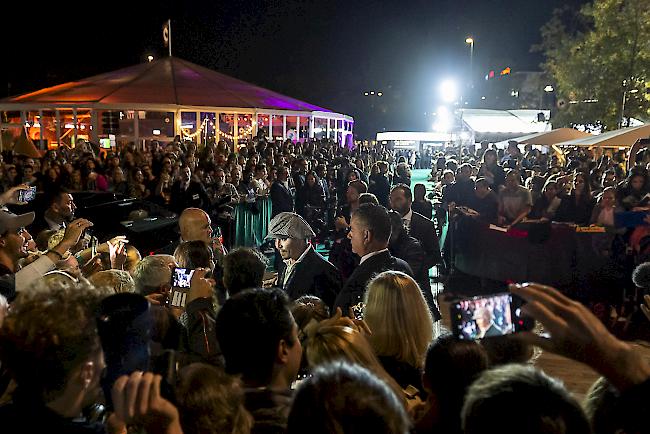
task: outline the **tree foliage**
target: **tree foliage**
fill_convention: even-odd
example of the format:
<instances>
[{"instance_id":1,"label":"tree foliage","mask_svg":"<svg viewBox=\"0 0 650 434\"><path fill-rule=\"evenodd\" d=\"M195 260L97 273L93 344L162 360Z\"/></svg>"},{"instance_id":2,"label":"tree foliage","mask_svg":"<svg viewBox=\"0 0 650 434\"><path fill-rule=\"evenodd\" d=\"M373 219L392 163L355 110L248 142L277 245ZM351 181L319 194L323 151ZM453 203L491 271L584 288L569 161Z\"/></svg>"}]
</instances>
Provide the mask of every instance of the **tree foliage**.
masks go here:
<instances>
[{"instance_id":1,"label":"tree foliage","mask_svg":"<svg viewBox=\"0 0 650 434\"><path fill-rule=\"evenodd\" d=\"M650 86L650 0L596 0L591 4L585 5L579 12L573 12L566 8L557 10L549 22L541 28L542 44L536 48L544 52L546 60L542 67L554 78L558 101L563 108L558 109L553 121L555 127L579 124L611 130L617 128L621 122L623 99L625 94L625 116L647 120L650 114L650 95L647 91Z\"/></svg>"}]
</instances>

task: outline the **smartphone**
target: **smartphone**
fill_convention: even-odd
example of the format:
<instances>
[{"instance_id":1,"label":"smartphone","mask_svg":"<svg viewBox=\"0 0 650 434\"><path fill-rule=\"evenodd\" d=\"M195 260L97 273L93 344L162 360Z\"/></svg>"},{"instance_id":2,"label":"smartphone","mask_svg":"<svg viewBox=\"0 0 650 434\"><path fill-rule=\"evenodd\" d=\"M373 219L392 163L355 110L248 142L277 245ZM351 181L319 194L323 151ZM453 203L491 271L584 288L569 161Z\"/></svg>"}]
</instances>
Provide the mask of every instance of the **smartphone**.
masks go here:
<instances>
[{"instance_id":1,"label":"smartphone","mask_svg":"<svg viewBox=\"0 0 650 434\"><path fill-rule=\"evenodd\" d=\"M169 301L169 305L175 307L185 307L186 301L189 291L191 279L194 272L194 270L189 270L185 268L175 267L172 272L172 280L171 287L172 285L171 295Z\"/></svg>"},{"instance_id":2,"label":"smartphone","mask_svg":"<svg viewBox=\"0 0 650 434\"><path fill-rule=\"evenodd\" d=\"M112 410L111 389L116 379L123 375L129 375L135 371L148 371L150 366L150 352L149 343L153 326L153 319L147 299L141 295L132 293L118 293L110 296L102 300L96 314L96 322L106 365L105 371L102 377L101 382L106 400L107 408Z\"/></svg>"},{"instance_id":3,"label":"smartphone","mask_svg":"<svg viewBox=\"0 0 650 434\"><path fill-rule=\"evenodd\" d=\"M91 258L93 258L97 255L98 239L94 236L90 235L90 242L91 254Z\"/></svg>"},{"instance_id":4,"label":"smartphone","mask_svg":"<svg viewBox=\"0 0 650 434\"><path fill-rule=\"evenodd\" d=\"M359 302L351 307L352 313L354 317L354 319L359 320L363 320L364 318L365 304L364 302Z\"/></svg>"},{"instance_id":5,"label":"smartphone","mask_svg":"<svg viewBox=\"0 0 650 434\"><path fill-rule=\"evenodd\" d=\"M450 315L453 333L456 338L462 340L476 340L507 335L526 330L532 330L534 323L533 319L522 314L521 308L524 303L522 299L507 292L456 300L450 304Z\"/></svg>"},{"instance_id":6,"label":"smartphone","mask_svg":"<svg viewBox=\"0 0 650 434\"><path fill-rule=\"evenodd\" d=\"M18 193L18 202L27 202L31 201L35 198L36 194L36 187L30 187L29 189L23 190L19 190Z\"/></svg>"}]
</instances>

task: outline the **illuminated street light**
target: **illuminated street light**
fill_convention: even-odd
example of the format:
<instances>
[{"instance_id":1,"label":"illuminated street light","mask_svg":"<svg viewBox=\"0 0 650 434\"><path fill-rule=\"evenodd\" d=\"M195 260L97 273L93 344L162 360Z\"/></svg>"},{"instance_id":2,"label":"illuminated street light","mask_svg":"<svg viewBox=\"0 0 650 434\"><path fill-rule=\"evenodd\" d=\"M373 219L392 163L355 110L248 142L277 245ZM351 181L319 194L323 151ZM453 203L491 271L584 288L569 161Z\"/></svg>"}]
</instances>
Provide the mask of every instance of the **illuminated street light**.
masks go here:
<instances>
[{"instance_id":1,"label":"illuminated street light","mask_svg":"<svg viewBox=\"0 0 650 434\"><path fill-rule=\"evenodd\" d=\"M365 92L364 95L367 96L369 95L369 92Z\"/></svg>"},{"instance_id":2,"label":"illuminated street light","mask_svg":"<svg viewBox=\"0 0 650 434\"><path fill-rule=\"evenodd\" d=\"M545 92L553 92L554 90L553 86L551 85L547 85L544 89Z\"/></svg>"},{"instance_id":3,"label":"illuminated street light","mask_svg":"<svg viewBox=\"0 0 650 434\"><path fill-rule=\"evenodd\" d=\"M377 96L381 97L383 94L382 92L379 92L378 91Z\"/></svg>"},{"instance_id":4,"label":"illuminated street light","mask_svg":"<svg viewBox=\"0 0 650 434\"><path fill-rule=\"evenodd\" d=\"M155 58L151 55L148 55L147 58L149 62L152 62L154 59Z\"/></svg>"},{"instance_id":5,"label":"illuminated street light","mask_svg":"<svg viewBox=\"0 0 650 434\"><path fill-rule=\"evenodd\" d=\"M470 78L469 82L470 88L473 88L473 57L474 45L474 41L473 37L469 36L465 39L466 44L470 44Z\"/></svg>"},{"instance_id":6,"label":"illuminated street light","mask_svg":"<svg viewBox=\"0 0 650 434\"><path fill-rule=\"evenodd\" d=\"M440 85L440 91L443 101L449 103L453 102L457 99L458 95L458 91L456 83L452 80L449 79L444 81Z\"/></svg>"}]
</instances>

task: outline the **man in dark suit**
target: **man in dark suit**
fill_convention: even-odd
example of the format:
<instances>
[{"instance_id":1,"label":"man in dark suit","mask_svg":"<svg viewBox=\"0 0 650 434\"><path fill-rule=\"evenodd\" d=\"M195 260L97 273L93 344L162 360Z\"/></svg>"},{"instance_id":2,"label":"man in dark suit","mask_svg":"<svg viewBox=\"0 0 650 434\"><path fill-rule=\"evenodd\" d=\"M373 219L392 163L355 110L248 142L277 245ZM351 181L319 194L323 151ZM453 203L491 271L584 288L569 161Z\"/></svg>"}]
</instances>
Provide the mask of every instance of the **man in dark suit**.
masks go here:
<instances>
[{"instance_id":1,"label":"man in dark suit","mask_svg":"<svg viewBox=\"0 0 650 434\"><path fill-rule=\"evenodd\" d=\"M435 228L433 221L412 210L412 196L411 189L407 186L403 184L398 184L392 188L390 195L391 208L396 211L401 215L407 234L418 240L425 252L425 259L424 268L428 277L428 270L434 266L442 262L438 237ZM438 309L434 300L431 290L430 280L428 278L423 281L421 288L430 307L432 314L437 315Z\"/></svg>"},{"instance_id":2,"label":"man in dark suit","mask_svg":"<svg viewBox=\"0 0 650 434\"><path fill-rule=\"evenodd\" d=\"M268 238L275 239L275 246L282 258L279 265L277 285L285 291L291 300L295 300L304 295L313 295L318 297L331 307L341 288L341 279L338 270L317 252L307 240L316 236L306 221L297 213L283 212L274 217L270 222Z\"/></svg>"},{"instance_id":3,"label":"man in dark suit","mask_svg":"<svg viewBox=\"0 0 650 434\"><path fill-rule=\"evenodd\" d=\"M393 257L388 250L388 245L391 232L391 224L387 209L381 205L363 204L352 215L348 237L351 241L353 252L362 258L360 263L350 276L336 299L335 308L340 307L344 315L348 315L350 308L357 312L362 309L366 286L375 275L387 270L401 271L413 277L413 272L407 263L401 259Z\"/></svg>"},{"instance_id":4,"label":"man in dark suit","mask_svg":"<svg viewBox=\"0 0 650 434\"><path fill-rule=\"evenodd\" d=\"M488 306L479 307L475 312L474 317L478 326L479 330L479 337L482 338L489 337L502 336L503 332L494 322L494 317L493 313Z\"/></svg>"},{"instance_id":5,"label":"man in dark suit","mask_svg":"<svg viewBox=\"0 0 650 434\"><path fill-rule=\"evenodd\" d=\"M272 205L272 212L271 216L272 218L282 212L292 212L294 209L294 199L288 184L288 169L284 166L280 166L277 170L277 178L272 185L270 189L270 193Z\"/></svg>"},{"instance_id":6,"label":"man in dark suit","mask_svg":"<svg viewBox=\"0 0 650 434\"><path fill-rule=\"evenodd\" d=\"M187 166L181 168L180 179L173 184L171 190L171 207L173 211L180 213L185 209L190 207L202 209L208 213L210 209L210 201L205 187L199 182L192 179L191 169Z\"/></svg>"}]
</instances>

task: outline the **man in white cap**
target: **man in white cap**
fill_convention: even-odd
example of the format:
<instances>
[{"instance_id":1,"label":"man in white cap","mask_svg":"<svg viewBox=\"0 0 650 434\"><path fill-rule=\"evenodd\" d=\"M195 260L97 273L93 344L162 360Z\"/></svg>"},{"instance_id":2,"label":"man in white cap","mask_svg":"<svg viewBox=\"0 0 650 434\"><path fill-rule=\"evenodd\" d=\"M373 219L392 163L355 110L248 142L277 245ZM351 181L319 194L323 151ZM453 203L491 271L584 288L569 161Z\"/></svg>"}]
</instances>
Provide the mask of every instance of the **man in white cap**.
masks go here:
<instances>
[{"instance_id":1,"label":"man in white cap","mask_svg":"<svg viewBox=\"0 0 650 434\"><path fill-rule=\"evenodd\" d=\"M17 215L7 211L0 211L0 294L4 295L10 301L15 298L16 292L24 289L44 274L55 268L55 262L63 259L65 253L76 244L86 228L91 227L92 223L84 219L75 220L69 224L61 241L55 246L34 262L18 271L18 261L28 255L27 248L31 236L24 228L34 221L35 212Z\"/></svg>"},{"instance_id":2,"label":"man in white cap","mask_svg":"<svg viewBox=\"0 0 650 434\"><path fill-rule=\"evenodd\" d=\"M331 307L341 288L341 278L337 268L316 252L308 240L316 236L309 225L300 215L290 212L282 212L274 217L270 223L267 238L275 239L275 246L283 260L279 265L277 285L285 291L292 300L296 299L304 295L312 295L318 297Z\"/></svg>"}]
</instances>

